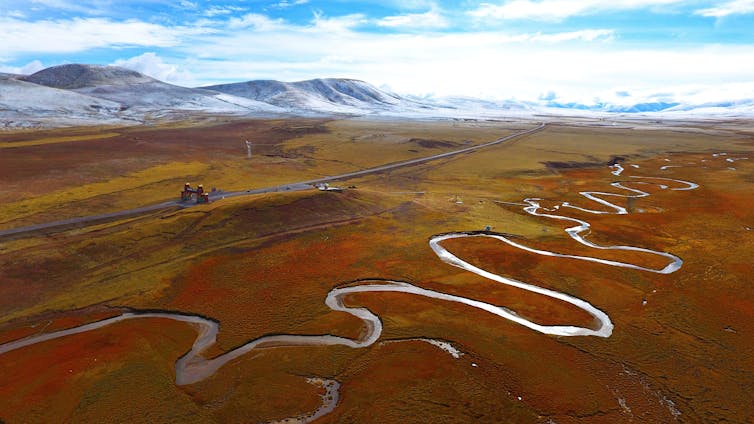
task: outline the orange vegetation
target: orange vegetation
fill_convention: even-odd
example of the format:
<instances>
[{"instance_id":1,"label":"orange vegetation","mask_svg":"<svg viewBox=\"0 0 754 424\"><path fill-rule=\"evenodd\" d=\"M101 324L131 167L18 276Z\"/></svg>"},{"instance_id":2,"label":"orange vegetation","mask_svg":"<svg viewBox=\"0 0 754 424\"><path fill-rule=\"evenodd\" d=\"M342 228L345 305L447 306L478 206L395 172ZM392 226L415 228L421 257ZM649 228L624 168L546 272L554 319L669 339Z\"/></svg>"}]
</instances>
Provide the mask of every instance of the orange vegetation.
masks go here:
<instances>
[{"instance_id":1,"label":"orange vegetation","mask_svg":"<svg viewBox=\"0 0 754 424\"><path fill-rule=\"evenodd\" d=\"M212 357L268 334L332 334L356 339L364 333L363 322L349 315L331 311L323 302L332 288L372 279L394 280L502 306L541 324L592 326L591 316L567 304L490 281L440 261L427 244L431 235L456 231L478 231L487 226L530 248L623 261L661 269L667 261L654 255L634 252L598 251L579 244L562 231L575 223L530 216L520 206L498 203L540 197L545 208L565 202L597 209L579 191L621 192L609 183L647 174L699 183L697 190L675 191L642 185L652 196L632 201L627 215L596 215L564 208L556 213L591 222L590 242L638 246L679 255L685 262L679 271L665 275L569 259L536 255L491 239L469 238L443 241L449 251L488 271L582 298L609 315L616 328L610 338L547 336L469 306L400 293L360 293L346 297L347 306L363 306L379 316L384 326L380 341L368 347L276 347L255 350L223 366L210 378L189 386L175 386L174 362L189 349L197 333L191 325L160 319L126 321L101 329L0 354L0 418L6 422L261 422L309 414L321 404L322 389L305 381L310 376L340 381L340 404L317 422L556 422L560 423L647 422L750 422L754 417L754 358L749 345L754 328L754 293L750 288L754 227L754 143L747 133L721 131L715 137L693 131L636 130L554 126L524 139L468 155L347 182L358 188L337 193L311 191L229 199L198 209L151 215L43 237L10 241L0 248L0 313L0 343L118 314L124 308L168 310L211 317L221 323L217 343L206 354ZM302 175L333 167L303 145L336 152L319 138L330 131L347 133L345 144L361 129L373 145L348 146L349 154L385 148L389 157L400 152L394 146L415 137L410 149L430 149L481 138L473 126L453 129L452 137L426 136L432 125L401 129L390 123L393 136L376 136L379 124L305 122L306 134L298 134L296 122L227 123L223 131L234 136L253 130L270 137L269 153L290 155L286 168ZM185 148L189 157L214 141L211 129L184 128L150 132L151 146L134 129L96 143L123 143L126 138L156 162ZM76 172L64 149L71 141L33 147L61 153L53 165ZM712 158L713 146L753 160L736 162L734 171L724 157ZM611 175L606 163L617 154L626 158L623 176ZM457 359L422 338L448 342L464 354ZM501 123L480 128L486 137L498 124L502 133L511 130ZM41 184L25 195L33 197L45 190ZM695 165L660 170L666 163ZM16 184L37 179L31 171ZM572 163L573 167L552 167L553 162Z\"/></svg>"}]
</instances>

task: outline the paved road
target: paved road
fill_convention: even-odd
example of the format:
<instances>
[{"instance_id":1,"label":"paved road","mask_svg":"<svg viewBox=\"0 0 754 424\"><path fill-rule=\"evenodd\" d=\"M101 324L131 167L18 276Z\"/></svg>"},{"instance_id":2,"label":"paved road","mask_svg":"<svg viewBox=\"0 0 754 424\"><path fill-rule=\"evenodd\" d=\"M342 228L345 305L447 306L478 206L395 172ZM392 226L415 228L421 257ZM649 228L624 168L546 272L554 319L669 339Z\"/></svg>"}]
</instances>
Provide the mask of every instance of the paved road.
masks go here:
<instances>
[{"instance_id":1,"label":"paved road","mask_svg":"<svg viewBox=\"0 0 754 424\"><path fill-rule=\"evenodd\" d=\"M348 179L415 165L439 159L450 157L495 145L539 131L545 127L544 123L532 129L523 131L485 143L453 151L407 161L388 164L353 172L293 183L257 189L231 192L213 192L209 194L211 201L232 197L284 191L298 191L310 189L316 184ZM0 237L20 234L42 230L52 230L69 226L85 224L116 218L122 218L165 209L195 207L196 203L184 202L174 200L138 208L102 214L74 218L9 229L0 230Z\"/></svg>"}]
</instances>

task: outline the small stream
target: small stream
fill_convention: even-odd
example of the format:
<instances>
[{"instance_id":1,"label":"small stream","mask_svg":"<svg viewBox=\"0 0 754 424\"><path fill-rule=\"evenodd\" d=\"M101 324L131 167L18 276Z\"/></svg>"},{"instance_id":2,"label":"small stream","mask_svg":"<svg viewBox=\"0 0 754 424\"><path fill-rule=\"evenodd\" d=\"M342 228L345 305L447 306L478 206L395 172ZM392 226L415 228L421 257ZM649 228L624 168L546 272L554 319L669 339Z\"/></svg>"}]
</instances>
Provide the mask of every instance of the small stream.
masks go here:
<instances>
[{"instance_id":1,"label":"small stream","mask_svg":"<svg viewBox=\"0 0 754 424\"><path fill-rule=\"evenodd\" d=\"M649 192L636 188L650 186L660 190L693 190L699 186L695 183L669 178L646 176L630 176L628 180L614 182L610 184L622 193L586 191L580 193L584 198L597 204L604 209L590 209L565 202L548 209L542 207L536 198L524 199L522 205L525 212L534 216L572 222L577 224L564 230L576 242L594 249L632 251L656 255L667 259L667 265L658 269L646 267L636 264L585 256L571 255L532 248L518 243L503 234L491 232L457 232L434 235L429 240L429 246L442 262L465 270L492 281L535 293L570 304L590 314L594 319L594 328L565 325L544 325L535 323L504 307L464 297L423 288L404 281L374 279L359 281L347 286L335 287L326 296L325 303L331 310L343 312L361 320L365 329L360 338L354 339L329 334L311 335L283 334L263 336L252 340L234 349L212 358L205 357L202 353L215 344L221 326L217 321L201 316L177 312L131 311L118 316L64 330L32 336L0 345L0 355L47 341L95 330L123 321L135 319L168 319L189 324L196 328L197 336L190 350L175 362L175 384L180 385L194 384L211 376L227 363L258 348L296 346L344 346L352 348L362 348L370 346L379 340L383 327L381 319L367 308L346 306L343 299L354 293L396 292L462 304L486 312L544 334L560 336L586 336L609 337L613 330L613 324L606 313L586 301L567 294L493 273L471 264L443 247L442 241L461 238L473 239L481 237L491 238L534 254L578 260L660 274L667 274L677 271L683 264L681 258L669 253L639 247L618 245L602 246L586 240L591 225L584 220L557 214L568 208L594 214L629 214L627 209L605 199L609 198L640 198L650 196ZM322 407L310 415L302 416L303 423L331 412L337 404L339 383L334 380L321 379L309 381L326 389ZM621 176L625 169L619 164L611 166L613 175Z\"/></svg>"}]
</instances>

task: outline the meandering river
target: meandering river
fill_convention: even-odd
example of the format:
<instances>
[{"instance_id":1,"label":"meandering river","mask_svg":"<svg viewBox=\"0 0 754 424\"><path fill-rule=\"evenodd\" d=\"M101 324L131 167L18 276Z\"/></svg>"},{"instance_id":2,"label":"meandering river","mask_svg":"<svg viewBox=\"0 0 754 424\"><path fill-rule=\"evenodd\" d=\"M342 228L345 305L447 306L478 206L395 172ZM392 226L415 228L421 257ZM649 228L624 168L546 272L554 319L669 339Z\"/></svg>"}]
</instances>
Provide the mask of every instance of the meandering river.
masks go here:
<instances>
[{"instance_id":1,"label":"meandering river","mask_svg":"<svg viewBox=\"0 0 754 424\"><path fill-rule=\"evenodd\" d=\"M504 307L460 296L423 288L404 281L382 280L366 280L334 288L326 295L325 302L330 309L349 314L361 320L365 328L360 338L354 339L329 334L311 335L272 335L256 338L243 345L212 358L204 357L204 352L215 344L220 325L217 321L196 315L176 312L127 312L114 317L68 329L33 336L0 345L0 355L43 342L99 329L123 321L135 319L168 319L193 325L197 330L197 336L190 350L177 360L175 366L176 384L185 385L203 381L229 362L258 348L289 346L345 346L359 349L374 344L381 336L383 327L381 319L367 308L346 306L343 299L354 293L396 292L462 304L500 317L541 333L560 336L589 336L608 337L612 334L613 326L608 314L586 301L561 292L493 273L470 263L445 248L442 243L451 239L466 238L471 240L481 237L492 238L513 247L535 254L559 258L566 258L660 274L669 274L681 268L683 261L673 254L634 246L616 245L598 245L586 239L591 225L585 220L559 214L571 209L592 214L629 214L628 210L612 199L642 198L649 196L648 186L658 190L693 190L699 186L692 182L656 176L630 176L609 185L621 192L584 191L579 194L601 209L594 209L563 202L549 209L543 208L538 198L526 198L521 204L525 212L533 216L570 222L576 224L564 230L575 241L596 250L616 250L640 252L660 256L668 261L663 268L652 268L633 263L560 253L525 246L500 233L488 232L458 232L434 235L429 240L429 246L442 262L465 270L492 281L535 293L570 304L588 313L594 318L595 326L591 328L567 325L544 325L533 322ZM613 175L620 178L625 170L619 163L611 166ZM336 406L331 402L318 411L317 417ZM337 392L337 382L333 381L327 390Z\"/></svg>"}]
</instances>

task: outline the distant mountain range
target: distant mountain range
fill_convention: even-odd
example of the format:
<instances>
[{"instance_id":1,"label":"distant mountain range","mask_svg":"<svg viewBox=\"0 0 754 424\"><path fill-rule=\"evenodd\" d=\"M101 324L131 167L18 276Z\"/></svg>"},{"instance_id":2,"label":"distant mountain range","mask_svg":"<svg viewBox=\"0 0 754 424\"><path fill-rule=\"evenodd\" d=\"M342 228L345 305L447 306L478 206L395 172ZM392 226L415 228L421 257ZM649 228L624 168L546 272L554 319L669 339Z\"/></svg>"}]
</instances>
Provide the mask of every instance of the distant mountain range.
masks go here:
<instances>
[{"instance_id":1,"label":"distant mountain range","mask_svg":"<svg viewBox=\"0 0 754 424\"><path fill-rule=\"evenodd\" d=\"M305 81L288 83L272 80L251 81L238 83L202 87L202 89L214 91L267 103L292 112L306 112L356 114L387 112L403 110L411 110L432 109L433 106L404 98L395 94L384 92L365 82L351 79L317 79Z\"/></svg>"},{"instance_id":2,"label":"distant mountain range","mask_svg":"<svg viewBox=\"0 0 754 424\"><path fill-rule=\"evenodd\" d=\"M365 82L351 79L319 79L297 82L283 82L271 80L252 81L195 88L182 87L162 82L132 70L110 66L71 64L47 68L31 75L0 74L0 128L136 123L186 118L198 114L211 114L268 117L285 116L376 116L412 118L499 118L539 114L606 113L661 113L682 116L692 114L754 117L754 100L701 105L683 105L676 103L660 102L621 106L605 104L587 105L555 102L541 103L509 101L497 102L467 97L425 98L402 96L381 90Z\"/></svg>"}]
</instances>

